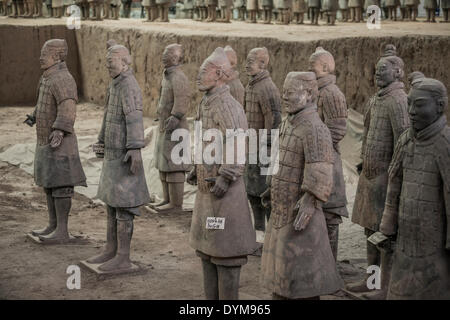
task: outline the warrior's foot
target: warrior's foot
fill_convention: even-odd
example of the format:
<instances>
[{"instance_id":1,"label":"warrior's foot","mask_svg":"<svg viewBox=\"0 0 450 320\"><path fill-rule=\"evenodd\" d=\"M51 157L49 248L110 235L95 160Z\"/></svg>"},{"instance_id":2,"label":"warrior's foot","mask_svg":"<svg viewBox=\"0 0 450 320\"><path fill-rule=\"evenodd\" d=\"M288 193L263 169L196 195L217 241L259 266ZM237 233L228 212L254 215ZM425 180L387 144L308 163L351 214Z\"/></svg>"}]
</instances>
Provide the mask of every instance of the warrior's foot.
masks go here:
<instances>
[{"instance_id":1,"label":"warrior's foot","mask_svg":"<svg viewBox=\"0 0 450 320\"><path fill-rule=\"evenodd\" d=\"M152 206L154 207L159 207L165 205L169 203L169 200L162 200L162 201L157 203Z\"/></svg>"},{"instance_id":2,"label":"warrior's foot","mask_svg":"<svg viewBox=\"0 0 450 320\"><path fill-rule=\"evenodd\" d=\"M128 255L125 255L117 254L114 258L104 263L98 267L99 270L104 271L125 270L130 269L132 266L131 262L129 259Z\"/></svg>"},{"instance_id":3,"label":"warrior's foot","mask_svg":"<svg viewBox=\"0 0 450 320\"><path fill-rule=\"evenodd\" d=\"M386 300L387 295L387 291L385 290L374 290L374 291L363 294L362 296L367 299L372 300Z\"/></svg>"},{"instance_id":4,"label":"warrior's foot","mask_svg":"<svg viewBox=\"0 0 450 320\"><path fill-rule=\"evenodd\" d=\"M368 287L367 286L367 279L363 279L363 280L354 283L350 283L346 285L347 290L351 291L352 292L365 292L369 291Z\"/></svg>"},{"instance_id":5,"label":"warrior's foot","mask_svg":"<svg viewBox=\"0 0 450 320\"><path fill-rule=\"evenodd\" d=\"M56 228L56 226L50 226L50 225L46 227L47 228L37 230L33 230L31 231L32 235L37 236L44 235L48 235L53 232Z\"/></svg>"},{"instance_id":6,"label":"warrior's foot","mask_svg":"<svg viewBox=\"0 0 450 320\"><path fill-rule=\"evenodd\" d=\"M161 212L182 211L182 207L180 206L176 206L170 203L164 205L156 207L155 208L156 211Z\"/></svg>"},{"instance_id":7,"label":"warrior's foot","mask_svg":"<svg viewBox=\"0 0 450 320\"><path fill-rule=\"evenodd\" d=\"M44 242L62 242L69 241L70 239L70 237L68 233L67 232L63 232L56 230L51 233L47 235L39 235L39 239Z\"/></svg>"},{"instance_id":8,"label":"warrior's foot","mask_svg":"<svg viewBox=\"0 0 450 320\"><path fill-rule=\"evenodd\" d=\"M96 264L104 263L112 259L113 259L116 254L116 250L106 250L100 254L90 258L87 260L85 260L89 263Z\"/></svg>"}]
</instances>

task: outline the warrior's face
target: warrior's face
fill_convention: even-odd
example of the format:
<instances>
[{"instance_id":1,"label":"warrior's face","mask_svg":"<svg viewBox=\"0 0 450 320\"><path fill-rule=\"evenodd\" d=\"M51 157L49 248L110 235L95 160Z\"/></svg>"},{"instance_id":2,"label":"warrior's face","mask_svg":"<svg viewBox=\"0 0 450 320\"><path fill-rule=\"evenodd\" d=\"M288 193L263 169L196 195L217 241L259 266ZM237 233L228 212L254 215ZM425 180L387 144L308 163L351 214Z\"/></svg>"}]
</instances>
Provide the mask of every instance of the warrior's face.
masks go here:
<instances>
[{"instance_id":1,"label":"warrior's face","mask_svg":"<svg viewBox=\"0 0 450 320\"><path fill-rule=\"evenodd\" d=\"M245 68L247 75L252 76L253 76L257 74L261 71L263 70L261 64L258 60L255 54L250 53L247 58Z\"/></svg>"},{"instance_id":2,"label":"warrior's face","mask_svg":"<svg viewBox=\"0 0 450 320\"><path fill-rule=\"evenodd\" d=\"M208 91L223 83L219 81L222 75L222 71L215 66L211 62L205 61L200 68L199 72L197 76L197 86L200 91Z\"/></svg>"},{"instance_id":3,"label":"warrior's face","mask_svg":"<svg viewBox=\"0 0 450 320\"><path fill-rule=\"evenodd\" d=\"M41 51L40 60L39 58L40 64L40 66L42 70L46 70L60 61L58 54L53 50L51 50L48 46L44 46Z\"/></svg>"},{"instance_id":4,"label":"warrior's face","mask_svg":"<svg viewBox=\"0 0 450 320\"><path fill-rule=\"evenodd\" d=\"M310 72L314 72L316 74L316 78L320 78L328 74L329 74L327 66L322 60L318 58L314 58L309 60L309 70Z\"/></svg>"},{"instance_id":5,"label":"warrior's face","mask_svg":"<svg viewBox=\"0 0 450 320\"><path fill-rule=\"evenodd\" d=\"M110 52L107 54L106 65L107 68L111 78L116 78L121 72L125 71L126 64L123 61L121 55L117 53Z\"/></svg>"},{"instance_id":6,"label":"warrior's face","mask_svg":"<svg viewBox=\"0 0 450 320\"><path fill-rule=\"evenodd\" d=\"M376 67L376 74L375 72L376 83L379 88L384 88L388 86L395 81L396 81L396 75L397 71L395 67L390 62L385 59L380 59L377 64Z\"/></svg>"},{"instance_id":7,"label":"warrior's face","mask_svg":"<svg viewBox=\"0 0 450 320\"><path fill-rule=\"evenodd\" d=\"M287 113L291 114L296 113L300 111L306 107L311 101L311 95L307 89L303 85L302 81L291 79L286 79L283 88L282 101L283 99L283 105Z\"/></svg>"},{"instance_id":8,"label":"warrior's face","mask_svg":"<svg viewBox=\"0 0 450 320\"><path fill-rule=\"evenodd\" d=\"M430 91L426 90L418 89L413 87L410 91L408 97L408 111L411 121L411 125L415 131L419 131L427 127L434 122L440 117L442 113L440 110L442 109L440 105L438 100L432 95Z\"/></svg>"},{"instance_id":9,"label":"warrior's face","mask_svg":"<svg viewBox=\"0 0 450 320\"><path fill-rule=\"evenodd\" d=\"M180 51L172 48L168 48L166 47L163 53L162 60L163 64L165 68L170 68L168 67L174 66L179 64L180 56Z\"/></svg>"}]
</instances>

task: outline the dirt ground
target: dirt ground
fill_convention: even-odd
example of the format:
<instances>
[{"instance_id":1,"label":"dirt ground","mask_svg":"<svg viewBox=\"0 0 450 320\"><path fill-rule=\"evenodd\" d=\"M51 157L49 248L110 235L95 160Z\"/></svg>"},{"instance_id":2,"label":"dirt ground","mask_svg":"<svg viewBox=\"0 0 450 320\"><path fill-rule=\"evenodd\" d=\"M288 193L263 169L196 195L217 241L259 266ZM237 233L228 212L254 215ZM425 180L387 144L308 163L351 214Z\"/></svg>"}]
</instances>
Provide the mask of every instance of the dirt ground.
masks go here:
<instances>
[{"instance_id":1,"label":"dirt ground","mask_svg":"<svg viewBox=\"0 0 450 320\"><path fill-rule=\"evenodd\" d=\"M135 229L133 237L131 258L148 271L143 275L126 275L99 279L93 274L81 268L81 290L69 290L66 286L68 275L66 271L67 267L98 253L105 241L106 215L105 208L94 204L89 198L77 193L74 198L69 223L71 234L85 236L90 242L86 245L63 245L43 246L35 243L26 238L25 234L35 228L43 227L47 221L47 213L45 196L41 188L35 185L32 177L20 168L0 161L0 299L203 299L202 275L200 261L188 243L190 224L190 214L154 215L145 210L141 210L142 215L135 220ZM341 229L342 240L339 251L339 269L345 282L361 278L364 272L364 250L358 237L361 231L346 220ZM0 111L0 153L13 145L35 140L35 129L22 124L24 115L32 111L32 107L2 107ZM243 267L241 276L240 299L270 299L270 293L259 284L260 257L250 256L248 264ZM98 130L102 112L101 107L88 103L78 105L76 128L78 137L95 134ZM322 299L351 299L346 294L339 294L334 296L326 296ZM147 127L152 119L146 118L145 123Z\"/></svg>"}]
</instances>

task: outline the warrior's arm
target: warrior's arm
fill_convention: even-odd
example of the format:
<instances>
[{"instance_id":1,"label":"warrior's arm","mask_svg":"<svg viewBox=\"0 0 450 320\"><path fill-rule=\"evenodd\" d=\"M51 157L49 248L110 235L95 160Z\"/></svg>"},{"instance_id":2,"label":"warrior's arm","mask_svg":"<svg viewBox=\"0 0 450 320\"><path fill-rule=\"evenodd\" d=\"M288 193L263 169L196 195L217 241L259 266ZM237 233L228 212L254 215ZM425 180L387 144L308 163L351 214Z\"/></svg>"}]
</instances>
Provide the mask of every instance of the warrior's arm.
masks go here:
<instances>
[{"instance_id":1,"label":"warrior's arm","mask_svg":"<svg viewBox=\"0 0 450 320\"><path fill-rule=\"evenodd\" d=\"M188 112L189 108L189 104L191 92L188 80L184 74L178 73L180 74L175 74L172 80L172 84L174 96L174 100L173 107L171 111L171 115L172 115L179 119L183 118L186 113Z\"/></svg>"},{"instance_id":2,"label":"warrior's arm","mask_svg":"<svg viewBox=\"0 0 450 320\"><path fill-rule=\"evenodd\" d=\"M450 165L448 160L450 157L450 136L448 133L450 131L447 127L446 133L447 132L445 139L440 139L436 145L439 151L437 155L437 161L443 184L443 191L444 205L446 217L446 243L445 248L450 251Z\"/></svg>"},{"instance_id":3,"label":"warrior's arm","mask_svg":"<svg viewBox=\"0 0 450 320\"><path fill-rule=\"evenodd\" d=\"M324 124L329 128L333 144L336 148L337 144L343 139L346 133L347 127L347 120L348 114L346 102L345 97L342 93L338 92L334 92L331 90L326 90L319 96L320 102L323 106Z\"/></svg>"},{"instance_id":4,"label":"warrior's arm","mask_svg":"<svg viewBox=\"0 0 450 320\"><path fill-rule=\"evenodd\" d=\"M62 77L53 79L51 84L50 89L56 101L57 105L57 114L56 119L52 126L53 129L58 130L64 131L66 133L74 133L74 128L73 128L76 116L76 104L78 100L76 83L72 77Z\"/></svg>"},{"instance_id":5,"label":"warrior's arm","mask_svg":"<svg viewBox=\"0 0 450 320\"><path fill-rule=\"evenodd\" d=\"M121 94L123 111L125 115L126 129L126 149L142 149L145 145L144 136L143 115L142 96L139 88L135 88L130 85L126 85L121 90Z\"/></svg>"},{"instance_id":6,"label":"warrior's arm","mask_svg":"<svg viewBox=\"0 0 450 320\"><path fill-rule=\"evenodd\" d=\"M279 91L277 87L271 82L265 83L263 87L259 91L259 99L260 107L264 117L264 126L268 131L268 135L270 135L270 130L278 128L281 122L281 100Z\"/></svg>"},{"instance_id":7,"label":"warrior's arm","mask_svg":"<svg viewBox=\"0 0 450 320\"><path fill-rule=\"evenodd\" d=\"M409 116L407 110L407 102L406 97L402 97L397 100L393 98L393 103L389 106L388 110L394 138L394 145L396 144L400 136L410 125Z\"/></svg>"},{"instance_id":8,"label":"warrior's arm","mask_svg":"<svg viewBox=\"0 0 450 320\"><path fill-rule=\"evenodd\" d=\"M364 111L365 111L364 115L363 124L362 146L361 149L361 159L364 159L364 152L365 154L367 136L370 124L370 120L371 120L370 116L371 112L371 108L372 102L371 104L372 97L367 103L367 104Z\"/></svg>"},{"instance_id":9,"label":"warrior's arm","mask_svg":"<svg viewBox=\"0 0 450 320\"><path fill-rule=\"evenodd\" d=\"M405 132L400 138L395 148L393 157L388 171L389 173L388 185L385 203L385 206L380 225L380 231L386 235L394 235L397 233L398 223L398 214L401 189L402 188L403 172L402 164L404 153L404 149L408 141L408 132Z\"/></svg>"}]
</instances>

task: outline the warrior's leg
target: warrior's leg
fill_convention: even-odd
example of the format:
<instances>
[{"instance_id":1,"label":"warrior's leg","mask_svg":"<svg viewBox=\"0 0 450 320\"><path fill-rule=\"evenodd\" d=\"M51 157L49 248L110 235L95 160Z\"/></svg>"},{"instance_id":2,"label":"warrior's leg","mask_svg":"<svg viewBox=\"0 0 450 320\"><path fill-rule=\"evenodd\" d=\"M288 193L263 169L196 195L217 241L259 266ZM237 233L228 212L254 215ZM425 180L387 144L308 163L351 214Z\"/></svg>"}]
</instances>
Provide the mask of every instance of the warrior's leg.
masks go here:
<instances>
[{"instance_id":1,"label":"warrior's leg","mask_svg":"<svg viewBox=\"0 0 450 320\"><path fill-rule=\"evenodd\" d=\"M102 17L104 19L108 19L110 18L110 14L109 9L110 9L110 5L108 1L105 1L103 4L103 9L104 13Z\"/></svg>"},{"instance_id":2,"label":"warrior's leg","mask_svg":"<svg viewBox=\"0 0 450 320\"><path fill-rule=\"evenodd\" d=\"M318 21L320 12L320 9L318 8L314 8L314 20L315 18L314 24L317 25L318 25Z\"/></svg>"},{"instance_id":3,"label":"warrior's leg","mask_svg":"<svg viewBox=\"0 0 450 320\"><path fill-rule=\"evenodd\" d=\"M64 241L69 240L68 225L68 220L69 214L71 207L72 198L74 194L73 187L65 187L61 188L54 188L52 191L52 195L54 199L57 223L56 228L53 232L47 235L40 235L39 238L44 242L49 241Z\"/></svg>"},{"instance_id":4,"label":"warrior's leg","mask_svg":"<svg viewBox=\"0 0 450 320\"><path fill-rule=\"evenodd\" d=\"M106 243L101 254L100 254L88 259L87 262L92 263L103 263L111 259L116 255L117 251L117 228L116 209L112 207L107 205L107 220L106 239Z\"/></svg>"},{"instance_id":5,"label":"warrior's leg","mask_svg":"<svg viewBox=\"0 0 450 320\"><path fill-rule=\"evenodd\" d=\"M182 182L167 182L168 186L169 196L169 203L154 208L159 212L166 211L178 210L182 210L183 199L184 189L184 181ZM184 172L176 172L180 174L184 177Z\"/></svg>"},{"instance_id":6,"label":"warrior's leg","mask_svg":"<svg viewBox=\"0 0 450 320\"><path fill-rule=\"evenodd\" d=\"M54 199L52 195L52 190L48 188L44 188L45 194L46 192L47 203L49 218L48 226L46 228L38 230L34 230L33 229L32 234L36 236L41 235L47 235L54 231L56 228L57 221L56 218L56 211L54 201Z\"/></svg>"},{"instance_id":7,"label":"warrior's leg","mask_svg":"<svg viewBox=\"0 0 450 320\"><path fill-rule=\"evenodd\" d=\"M218 281L219 300L238 300L239 296L239 287L241 266L227 266L217 265Z\"/></svg>"},{"instance_id":8,"label":"warrior's leg","mask_svg":"<svg viewBox=\"0 0 450 320\"><path fill-rule=\"evenodd\" d=\"M261 198L257 196L250 195L248 194L247 196L251 206L253 214L254 220L254 226L255 230L264 231L265 231L265 220L263 208L264 210L264 208L261 203Z\"/></svg>"},{"instance_id":9,"label":"warrior's leg","mask_svg":"<svg viewBox=\"0 0 450 320\"><path fill-rule=\"evenodd\" d=\"M163 196L163 200L153 206L157 207L168 204L170 202L169 187L167 180L167 173L165 172L160 171L160 178L162 185Z\"/></svg>"},{"instance_id":10,"label":"warrior's leg","mask_svg":"<svg viewBox=\"0 0 450 320\"><path fill-rule=\"evenodd\" d=\"M206 300L218 300L219 298L218 279L218 275L217 266L211 262L209 257L197 251L197 255L199 255L201 259L202 263L203 275L203 281L205 296Z\"/></svg>"},{"instance_id":11,"label":"warrior's leg","mask_svg":"<svg viewBox=\"0 0 450 320\"><path fill-rule=\"evenodd\" d=\"M432 10L431 13L431 22L435 23L436 22L435 17L435 10Z\"/></svg>"},{"instance_id":12,"label":"warrior's leg","mask_svg":"<svg viewBox=\"0 0 450 320\"><path fill-rule=\"evenodd\" d=\"M131 240L133 232L133 223L134 215L131 210L138 210L138 208L116 208L117 216L116 214L117 224L117 251L115 256L110 260L106 262L99 266L99 270L105 271L122 270L130 269L132 265L130 259L130 248Z\"/></svg>"}]
</instances>

